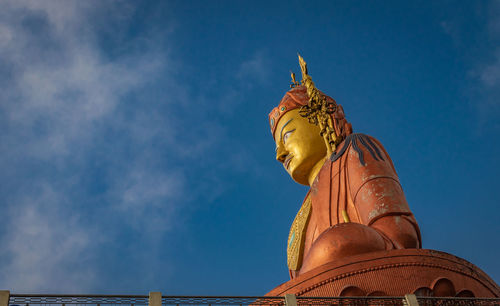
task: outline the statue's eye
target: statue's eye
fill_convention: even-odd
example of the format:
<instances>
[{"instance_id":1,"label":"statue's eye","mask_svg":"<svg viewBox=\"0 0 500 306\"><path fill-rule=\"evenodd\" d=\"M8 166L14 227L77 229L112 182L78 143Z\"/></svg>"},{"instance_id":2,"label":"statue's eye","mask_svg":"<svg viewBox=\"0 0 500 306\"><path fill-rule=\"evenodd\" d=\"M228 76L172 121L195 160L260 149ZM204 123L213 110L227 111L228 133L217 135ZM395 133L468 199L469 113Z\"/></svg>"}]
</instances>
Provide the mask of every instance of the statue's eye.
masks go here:
<instances>
[{"instance_id":1,"label":"statue's eye","mask_svg":"<svg viewBox=\"0 0 500 306\"><path fill-rule=\"evenodd\" d=\"M287 132L283 135L283 143L286 143L288 139L291 134L291 133L295 131L295 129L294 129L292 130L291 130Z\"/></svg>"}]
</instances>

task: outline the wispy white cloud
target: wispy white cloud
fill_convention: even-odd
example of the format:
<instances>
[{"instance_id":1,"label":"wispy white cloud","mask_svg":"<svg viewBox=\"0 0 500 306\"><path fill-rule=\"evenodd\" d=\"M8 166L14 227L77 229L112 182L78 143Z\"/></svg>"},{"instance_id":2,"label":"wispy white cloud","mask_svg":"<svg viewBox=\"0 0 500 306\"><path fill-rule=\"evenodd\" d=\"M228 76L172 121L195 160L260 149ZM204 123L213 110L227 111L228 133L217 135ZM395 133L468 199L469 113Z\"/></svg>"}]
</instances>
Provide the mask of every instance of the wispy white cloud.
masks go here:
<instances>
[{"instance_id":1,"label":"wispy white cloud","mask_svg":"<svg viewBox=\"0 0 500 306\"><path fill-rule=\"evenodd\" d=\"M500 1L491 1L487 3L487 8L488 36L491 46L486 47L492 49L488 55L488 59L479 63L470 74L477 78L480 84L479 91L480 97L478 97L479 103L480 122L493 122L492 126L488 124L488 127L496 129L500 128L497 118L500 113L500 47L498 47L500 40Z\"/></svg>"},{"instance_id":2,"label":"wispy white cloud","mask_svg":"<svg viewBox=\"0 0 500 306\"><path fill-rule=\"evenodd\" d=\"M3 182L16 178L16 183L0 203L4 221L0 227L2 272L0 276L0 287L17 291L34 292L50 290L60 292L80 292L95 288L103 281L93 260L104 242L108 242L117 233L100 231L105 224L105 216L95 216L84 222L93 211L80 209L85 202L100 201L99 205L107 206L122 218L123 222L136 229L147 229L152 239L169 229L175 208L167 203L182 187L182 177L174 173L160 173L147 150L136 153L131 160L122 154L128 144L103 138L103 134L114 128L133 146L158 137L169 138L168 132L152 129L150 124L139 128L145 121L140 118L125 116L120 107L130 94L139 92L165 69L165 50L144 47L139 51L122 51L119 56L108 57L101 50L96 35L99 13L113 8L113 15L107 19L125 18L130 11L127 4L96 1L31 1L13 0L3 2L0 16L0 84L3 89L0 99L0 126L3 130L0 147L0 166L18 178L0 177ZM97 158L98 162L105 164L106 186L103 196L91 199L83 192L85 173L97 159L91 157L110 142L109 150ZM20 173L25 164L38 164L28 173ZM82 198L71 198L76 193ZM141 37L141 44L148 41Z\"/></svg>"},{"instance_id":3,"label":"wispy white cloud","mask_svg":"<svg viewBox=\"0 0 500 306\"><path fill-rule=\"evenodd\" d=\"M487 89L494 88L500 85L500 49L494 54L495 59L480 70L479 78L482 83ZM500 103L500 101L497 102Z\"/></svg>"},{"instance_id":4,"label":"wispy white cloud","mask_svg":"<svg viewBox=\"0 0 500 306\"><path fill-rule=\"evenodd\" d=\"M123 35L120 25L129 22L133 9L128 2L7 0L3 2L0 12L0 119L0 169L0 189L5 195L0 201L0 209L5 212L0 228L1 251L0 287L20 292L87 292L111 288L107 282L112 277L106 269L118 263L99 260L102 256L132 256L127 266L146 266L154 262L163 267L162 271L150 271L148 280L161 279L169 268L168 258L163 258L157 243L182 226L185 211L214 202L231 185L219 175L229 169L236 172L255 171L248 163L256 164L243 141L229 136L225 126L206 113L219 109L238 109L234 106L244 100L239 92L230 85L217 90L216 99L207 98L204 89L194 92L171 77L179 64L169 60L169 51L159 41L166 38L164 32L133 38ZM263 52L257 52L235 69L242 89L266 82L270 71ZM119 45L119 53L102 47L102 35L111 24L113 47ZM126 232L136 238L122 238ZM222 83L219 76L214 84Z\"/></svg>"},{"instance_id":5,"label":"wispy white cloud","mask_svg":"<svg viewBox=\"0 0 500 306\"><path fill-rule=\"evenodd\" d=\"M179 208L178 205L181 200L181 196L186 189L184 185L185 178L181 172L162 173L155 170L143 163L139 162L135 166L130 168L125 171L126 175L119 179L114 180L115 185L111 189L111 198L115 200L112 209L121 215L123 220L131 225L135 230L139 231L144 235L157 238L161 238L161 234L175 227L176 223L172 217ZM172 202L178 204L172 206Z\"/></svg>"},{"instance_id":6,"label":"wispy white cloud","mask_svg":"<svg viewBox=\"0 0 500 306\"><path fill-rule=\"evenodd\" d=\"M497 94L500 86L500 47L496 47L498 48L492 50L492 59L485 64L480 70L478 76L481 81L485 87L486 90L497 90ZM496 45L500 42L500 1L492 1L488 3L488 5L488 35L493 44ZM499 99L496 99L496 103L500 103ZM497 98L500 98L498 95Z\"/></svg>"},{"instance_id":7,"label":"wispy white cloud","mask_svg":"<svg viewBox=\"0 0 500 306\"><path fill-rule=\"evenodd\" d=\"M255 83L260 84L264 84L269 79L270 75L270 65L266 57L266 52L263 50L257 50L252 56L252 57L246 60L241 63L237 72L236 76L246 84L253 84Z\"/></svg>"},{"instance_id":8,"label":"wispy white cloud","mask_svg":"<svg viewBox=\"0 0 500 306\"><path fill-rule=\"evenodd\" d=\"M458 50L465 50L464 55L466 63L469 67L468 76L475 82L470 88L465 89L471 97L477 112L479 125L491 127L489 123L493 121L493 125L498 127L496 118L500 112L500 50L497 46L500 41L500 1L487 1L474 4L475 9L470 13L475 15L473 19L478 19L484 21L480 26L476 25L471 29L471 18L467 18L462 15L458 15L451 19L442 21L441 24L443 31L451 37ZM477 37L482 37L477 41L470 41L470 34L472 30ZM469 56L472 54L476 55L473 57Z\"/></svg>"},{"instance_id":9,"label":"wispy white cloud","mask_svg":"<svg viewBox=\"0 0 500 306\"><path fill-rule=\"evenodd\" d=\"M73 292L89 287L97 279L93 269L82 269L82 266L88 266L90 260L95 259L91 251L92 244L98 244L99 236L90 229L82 227L78 215L74 215L70 210L71 199L65 198L50 186L46 185L41 186L33 186L34 190L30 195L18 197L10 207L1 209L6 213L3 217L7 225L5 237L2 241L2 263L0 270L2 277L0 281L3 288L24 292L31 290L61 292Z\"/></svg>"},{"instance_id":10,"label":"wispy white cloud","mask_svg":"<svg viewBox=\"0 0 500 306\"><path fill-rule=\"evenodd\" d=\"M33 158L49 158L76 153L69 147L77 142L79 146L92 144L91 138L97 135L95 124L114 113L119 102L128 94L137 90L144 84L155 78L165 64L163 56L157 52L141 53L127 53L116 58L107 59L102 53L91 30L93 22L89 17L106 6L97 1L4 1L6 10L3 11L0 26L0 34L3 38L0 53L6 66L3 82L12 85L6 89L5 97L0 105L8 116L7 126L18 131L15 136L37 136L41 141L27 143L17 142L21 147L30 146L28 152L33 152ZM117 7L118 15L121 10ZM46 123L40 126L40 122Z\"/></svg>"}]
</instances>

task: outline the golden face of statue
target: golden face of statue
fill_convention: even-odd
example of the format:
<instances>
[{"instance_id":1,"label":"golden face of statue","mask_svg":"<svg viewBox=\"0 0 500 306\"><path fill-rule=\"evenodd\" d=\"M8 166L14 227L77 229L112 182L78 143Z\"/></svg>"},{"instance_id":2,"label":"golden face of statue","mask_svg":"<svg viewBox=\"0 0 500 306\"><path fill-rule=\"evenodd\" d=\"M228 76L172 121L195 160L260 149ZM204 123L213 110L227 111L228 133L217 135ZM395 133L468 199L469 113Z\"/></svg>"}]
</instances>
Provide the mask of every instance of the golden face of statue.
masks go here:
<instances>
[{"instance_id":1,"label":"golden face of statue","mask_svg":"<svg viewBox=\"0 0 500 306\"><path fill-rule=\"evenodd\" d=\"M284 114L280 119L277 124L275 132L276 154L276 159L281 162L294 181L304 185L311 185L324 162L327 153L327 149L324 141L320 134L320 127L309 123L307 119L300 116L299 109L294 109Z\"/></svg>"}]
</instances>

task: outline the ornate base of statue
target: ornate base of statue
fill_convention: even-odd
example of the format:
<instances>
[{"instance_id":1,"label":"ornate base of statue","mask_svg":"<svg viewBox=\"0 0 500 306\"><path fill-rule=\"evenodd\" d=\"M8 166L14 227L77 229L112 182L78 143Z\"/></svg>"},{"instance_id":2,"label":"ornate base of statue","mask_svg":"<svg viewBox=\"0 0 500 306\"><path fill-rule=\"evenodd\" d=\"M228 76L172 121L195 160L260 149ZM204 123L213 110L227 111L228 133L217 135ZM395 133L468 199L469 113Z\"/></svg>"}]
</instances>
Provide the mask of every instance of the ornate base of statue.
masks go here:
<instances>
[{"instance_id":1,"label":"ornate base of statue","mask_svg":"<svg viewBox=\"0 0 500 306\"><path fill-rule=\"evenodd\" d=\"M298 296L403 296L410 293L420 296L458 297L500 297L500 287L479 268L465 260L444 252L424 249L403 249L368 253L345 258L341 260L323 265L305 273L277 287L268 293L267 296L280 296L286 294L294 294Z\"/></svg>"}]
</instances>

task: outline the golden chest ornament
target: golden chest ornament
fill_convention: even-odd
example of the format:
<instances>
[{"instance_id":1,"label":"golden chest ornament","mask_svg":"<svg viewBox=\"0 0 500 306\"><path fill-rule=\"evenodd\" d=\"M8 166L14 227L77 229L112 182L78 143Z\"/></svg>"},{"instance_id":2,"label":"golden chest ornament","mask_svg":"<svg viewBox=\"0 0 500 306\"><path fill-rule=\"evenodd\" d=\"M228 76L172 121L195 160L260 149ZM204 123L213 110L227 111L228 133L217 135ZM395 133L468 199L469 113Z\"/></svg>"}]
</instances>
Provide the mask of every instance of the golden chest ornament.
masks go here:
<instances>
[{"instance_id":1,"label":"golden chest ornament","mask_svg":"<svg viewBox=\"0 0 500 306\"><path fill-rule=\"evenodd\" d=\"M311 200L309 194L297 214L291 226L291 227L288 239L287 250L287 262L289 270L297 270L301 267L302 263L302 259L304 250L304 245L307 228L307 224L310 216L311 210Z\"/></svg>"}]
</instances>

